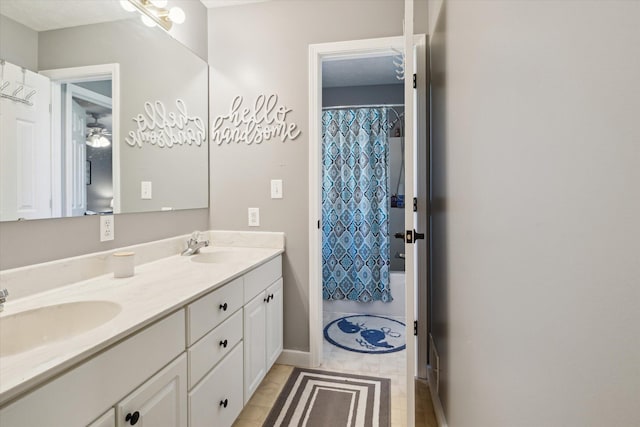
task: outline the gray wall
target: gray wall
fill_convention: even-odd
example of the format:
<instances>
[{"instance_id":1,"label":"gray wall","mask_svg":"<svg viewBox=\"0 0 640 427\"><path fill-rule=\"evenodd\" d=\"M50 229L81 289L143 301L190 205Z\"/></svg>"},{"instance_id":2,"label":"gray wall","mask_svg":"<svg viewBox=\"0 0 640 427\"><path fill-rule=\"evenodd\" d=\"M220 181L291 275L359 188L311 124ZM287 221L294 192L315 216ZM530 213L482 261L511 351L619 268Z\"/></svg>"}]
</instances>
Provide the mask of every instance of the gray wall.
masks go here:
<instances>
[{"instance_id":1,"label":"gray wall","mask_svg":"<svg viewBox=\"0 0 640 427\"><path fill-rule=\"evenodd\" d=\"M637 192L640 179L640 54L640 2L623 1L562 2L448 1L431 43L433 72L434 264L434 331L441 356L441 395L450 427L476 426L631 426L640 424L640 335L638 327L640 323L640 199Z\"/></svg>"},{"instance_id":2,"label":"gray wall","mask_svg":"<svg viewBox=\"0 0 640 427\"><path fill-rule=\"evenodd\" d=\"M78 82L74 84L100 94L106 96L110 98L112 97L112 80L102 80L100 81Z\"/></svg>"},{"instance_id":3,"label":"gray wall","mask_svg":"<svg viewBox=\"0 0 640 427\"><path fill-rule=\"evenodd\" d=\"M6 269L109 249L117 247L150 241L188 233L196 229L207 229L209 224L209 209L194 209L179 211L116 215L115 221L115 240L110 242L99 242L99 217L71 218L0 223L0 269ZM192 32L193 44L188 46L194 50L199 50L198 42L206 44L206 27L185 25L185 28ZM186 19L192 19L189 14Z\"/></svg>"},{"instance_id":4,"label":"gray wall","mask_svg":"<svg viewBox=\"0 0 640 427\"><path fill-rule=\"evenodd\" d=\"M0 58L35 72L38 72L38 33L31 29L5 16L0 14Z\"/></svg>"},{"instance_id":5,"label":"gray wall","mask_svg":"<svg viewBox=\"0 0 640 427\"><path fill-rule=\"evenodd\" d=\"M322 0L276 1L213 9L209 10L209 62L212 69L210 108L212 117L226 113L234 96L243 95L250 104L259 93L278 93L280 103L294 110L287 117L288 121L297 123L303 134L296 140L283 143L278 140L255 145L211 145L211 227L218 229L247 229L247 207L259 207L261 224L257 230L286 232L287 248L283 264L284 274L285 348L309 351L308 324L308 224L317 220L308 217L308 44L402 35L403 4L397 1ZM283 178L284 199L270 200L270 179Z\"/></svg>"},{"instance_id":6,"label":"gray wall","mask_svg":"<svg viewBox=\"0 0 640 427\"><path fill-rule=\"evenodd\" d=\"M322 107L353 105L388 104L404 104L404 87L401 81L397 85L374 85L343 87L335 87L323 88L322 93Z\"/></svg>"}]
</instances>

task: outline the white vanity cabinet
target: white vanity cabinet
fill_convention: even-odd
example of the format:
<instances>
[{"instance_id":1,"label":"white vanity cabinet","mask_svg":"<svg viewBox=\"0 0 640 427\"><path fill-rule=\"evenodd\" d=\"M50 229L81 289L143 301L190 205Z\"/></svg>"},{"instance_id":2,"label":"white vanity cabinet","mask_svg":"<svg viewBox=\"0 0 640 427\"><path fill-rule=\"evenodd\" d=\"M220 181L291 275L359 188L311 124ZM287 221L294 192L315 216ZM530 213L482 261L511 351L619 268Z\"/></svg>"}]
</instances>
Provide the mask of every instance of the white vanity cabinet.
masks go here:
<instances>
[{"instance_id":1,"label":"white vanity cabinet","mask_svg":"<svg viewBox=\"0 0 640 427\"><path fill-rule=\"evenodd\" d=\"M87 427L115 427L116 425L115 410L116 409L112 408L96 420Z\"/></svg>"},{"instance_id":2,"label":"white vanity cabinet","mask_svg":"<svg viewBox=\"0 0 640 427\"><path fill-rule=\"evenodd\" d=\"M183 354L125 398L116 405L116 411L117 427L133 426L139 423L140 426L169 427L187 427L186 395L187 391L187 356Z\"/></svg>"},{"instance_id":3,"label":"white vanity cabinet","mask_svg":"<svg viewBox=\"0 0 640 427\"><path fill-rule=\"evenodd\" d=\"M189 376L188 410L190 427L204 427L209 426L230 427L243 408L243 344L243 321L244 275L187 306L188 320L188 344Z\"/></svg>"},{"instance_id":4,"label":"white vanity cabinet","mask_svg":"<svg viewBox=\"0 0 640 427\"><path fill-rule=\"evenodd\" d=\"M97 423L96 419L106 412L125 396L145 382L182 353L185 349L185 313L181 309L88 360L82 364L35 389L28 394L0 409L0 426L5 427L33 427L37 426L56 427L82 427ZM100 423L109 423L100 419Z\"/></svg>"},{"instance_id":5,"label":"white vanity cabinet","mask_svg":"<svg viewBox=\"0 0 640 427\"><path fill-rule=\"evenodd\" d=\"M283 286L281 264L281 258L279 257L246 274L245 277L245 300L247 300L244 310L244 399L245 405L282 351L283 343Z\"/></svg>"},{"instance_id":6,"label":"white vanity cabinet","mask_svg":"<svg viewBox=\"0 0 640 427\"><path fill-rule=\"evenodd\" d=\"M283 289L281 255L270 260L134 333L51 380L30 390L20 398L0 408L0 427L125 427L130 426L167 427L230 427L268 371L282 351Z\"/></svg>"}]
</instances>

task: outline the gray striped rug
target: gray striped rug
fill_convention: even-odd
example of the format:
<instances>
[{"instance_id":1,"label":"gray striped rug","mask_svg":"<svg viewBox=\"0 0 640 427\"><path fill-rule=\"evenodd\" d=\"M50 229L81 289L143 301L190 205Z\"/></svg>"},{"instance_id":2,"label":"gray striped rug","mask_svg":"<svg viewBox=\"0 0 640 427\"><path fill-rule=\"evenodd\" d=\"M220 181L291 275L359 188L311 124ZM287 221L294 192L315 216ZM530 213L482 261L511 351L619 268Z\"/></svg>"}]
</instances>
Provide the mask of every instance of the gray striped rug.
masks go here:
<instances>
[{"instance_id":1,"label":"gray striped rug","mask_svg":"<svg viewBox=\"0 0 640 427\"><path fill-rule=\"evenodd\" d=\"M262 427L290 426L311 427L390 427L390 379L380 378L306 369L295 368L288 380Z\"/></svg>"}]
</instances>

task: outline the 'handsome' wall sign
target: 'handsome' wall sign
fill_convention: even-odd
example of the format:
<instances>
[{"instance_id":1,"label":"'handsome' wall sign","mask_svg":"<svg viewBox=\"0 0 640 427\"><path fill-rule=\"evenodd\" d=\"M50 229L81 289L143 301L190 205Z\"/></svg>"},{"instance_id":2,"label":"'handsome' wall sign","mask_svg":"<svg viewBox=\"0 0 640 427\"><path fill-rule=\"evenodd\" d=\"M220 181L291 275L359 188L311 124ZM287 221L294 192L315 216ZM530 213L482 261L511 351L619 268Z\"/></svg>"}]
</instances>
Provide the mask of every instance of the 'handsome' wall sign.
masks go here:
<instances>
[{"instance_id":1,"label":"'handsome' wall sign","mask_svg":"<svg viewBox=\"0 0 640 427\"><path fill-rule=\"evenodd\" d=\"M239 95L232 100L228 114L216 116L212 123L210 131L212 141L219 145L242 142L248 145L257 144L274 139L284 142L288 139L295 140L301 133L296 123L287 121L287 116L292 110L283 105L278 105L278 95L272 94L268 96L261 94L256 99L252 106L242 108L243 97Z\"/></svg>"}]
</instances>

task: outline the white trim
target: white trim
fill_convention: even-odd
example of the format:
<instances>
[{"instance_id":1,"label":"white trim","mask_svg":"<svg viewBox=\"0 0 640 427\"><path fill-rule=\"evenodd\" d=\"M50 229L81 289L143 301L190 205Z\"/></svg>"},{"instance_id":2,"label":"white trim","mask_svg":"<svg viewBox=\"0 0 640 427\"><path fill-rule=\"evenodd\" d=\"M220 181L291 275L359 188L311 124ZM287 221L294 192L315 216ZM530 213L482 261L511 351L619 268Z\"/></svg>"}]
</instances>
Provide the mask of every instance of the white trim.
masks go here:
<instances>
[{"instance_id":1,"label":"white trim","mask_svg":"<svg viewBox=\"0 0 640 427\"><path fill-rule=\"evenodd\" d=\"M415 94L411 77L415 71L415 44L413 34L413 6L414 0L405 0L404 15L404 39L405 75L404 87L405 119L404 134L405 142L405 200L405 230L416 230L416 216L409 201L416 195L416 170L415 159L416 155ZM407 427L415 426L415 390L417 337L413 336L413 326L415 319L415 309L417 273L416 264L417 245L410 243L405 243L405 300L406 308L405 312L406 326L406 401Z\"/></svg>"},{"instance_id":2,"label":"white trim","mask_svg":"<svg viewBox=\"0 0 640 427\"><path fill-rule=\"evenodd\" d=\"M112 162L113 184L113 196L114 200L113 213L121 213L120 200L121 191L120 168L120 117L121 113L120 92L120 71L118 62L117 63L103 64L87 66L44 70L40 71L39 73L48 77L54 82L61 83L73 83L91 81L108 80L112 80ZM59 106L53 105L54 111L59 110Z\"/></svg>"},{"instance_id":3,"label":"white trim","mask_svg":"<svg viewBox=\"0 0 640 427\"><path fill-rule=\"evenodd\" d=\"M329 59L342 59L385 55L394 53L393 49L403 49L403 37L390 37L384 38L346 41L331 43L313 44L309 46L309 221L309 316L310 362L312 367L318 367L322 361L322 303L320 269L321 261L321 235L317 223L321 218L320 170L321 148L321 131L318 118L322 110L322 61Z\"/></svg>"},{"instance_id":4,"label":"white trim","mask_svg":"<svg viewBox=\"0 0 640 427\"><path fill-rule=\"evenodd\" d=\"M311 356L310 352L306 352L294 350L288 350L284 349L275 363L305 368L312 368L311 363Z\"/></svg>"},{"instance_id":5,"label":"white trim","mask_svg":"<svg viewBox=\"0 0 640 427\"><path fill-rule=\"evenodd\" d=\"M442 404L435 386L431 381L428 381L429 388L434 411L438 425L440 427L448 427ZM432 368L430 365L428 368L429 373L429 378L433 378Z\"/></svg>"}]
</instances>

